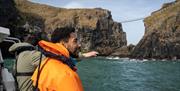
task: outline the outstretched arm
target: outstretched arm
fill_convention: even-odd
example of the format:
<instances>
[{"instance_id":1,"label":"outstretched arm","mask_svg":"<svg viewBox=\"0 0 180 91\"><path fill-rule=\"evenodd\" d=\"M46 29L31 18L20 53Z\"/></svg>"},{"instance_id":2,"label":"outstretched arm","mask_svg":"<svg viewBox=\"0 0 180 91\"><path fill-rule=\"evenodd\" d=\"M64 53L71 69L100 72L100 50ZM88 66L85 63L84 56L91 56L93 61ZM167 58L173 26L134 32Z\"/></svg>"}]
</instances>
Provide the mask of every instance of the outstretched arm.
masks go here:
<instances>
[{"instance_id":1,"label":"outstretched arm","mask_svg":"<svg viewBox=\"0 0 180 91\"><path fill-rule=\"evenodd\" d=\"M99 53L96 51L90 51L92 52L82 53L83 54L79 57L89 58L87 57L96 57Z\"/></svg>"},{"instance_id":2,"label":"outstretched arm","mask_svg":"<svg viewBox=\"0 0 180 91\"><path fill-rule=\"evenodd\" d=\"M84 58L96 57L99 53L96 51L89 51L91 52L83 53L79 53L79 58L77 58L75 59L79 62L80 61Z\"/></svg>"}]
</instances>

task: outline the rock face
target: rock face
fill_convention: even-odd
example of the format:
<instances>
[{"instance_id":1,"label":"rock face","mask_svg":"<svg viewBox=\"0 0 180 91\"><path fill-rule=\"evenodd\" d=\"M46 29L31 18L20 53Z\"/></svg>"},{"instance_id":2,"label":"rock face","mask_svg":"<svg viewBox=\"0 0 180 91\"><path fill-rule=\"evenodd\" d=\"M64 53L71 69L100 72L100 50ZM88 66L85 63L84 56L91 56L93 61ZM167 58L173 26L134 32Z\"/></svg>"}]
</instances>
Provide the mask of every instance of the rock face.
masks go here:
<instances>
[{"instance_id":1,"label":"rock face","mask_svg":"<svg viewBox=\"0 0 180 91\"><path fill-rule=\"evenodd\" d=\"M131 57L138 58L180 58L180 0L176 0L175 2L164 4L162 8L159 10L152 13L150 17L145 18L144 22L145 24L145 34L138 44L137 45L131 54Z\"/></svg>"},{"instance_id":2,"label":"rock face","mask_svg":"<svg viewBox=\"0 0 180 91\"><path fill-rule=\"evenodd\" d=\"M78 32L83 51L96 50L102 55L108 55L115 51L113 51L113 50L121 47L127 45L126 37L126 33L124 32L123 32L121 24L113 21L110 11L103 9L99 8L91 9L70 9L58 8L40 4L32 3L28 1L24 0L15 0L16 4L16 6L21 13L22 18L26 20L27 20L30 25L31 23L31 26L37 26L41 29L45 31L50 36L54 29L58 27L62 27L67 26L76 28Z\"/></svg>"},{"instance_id":3,"label":"rock face","mask_svg":"<svg viewBox=\"0 0 180 91\"><path fill-rule=\"evenodd\" d=\"M16 8L15 9L15 4L13 0L0 0L0 26L1 26L5 27L9 25L9 26L13 23L15 22L13 21L17 21L17 16L18 16L17 12L18 12Z\"/></svg>"},{"instance_id":4,"label":"rock face","mask_svg":"<svg viewBox=\"0 0 180 91\"><path fill-rule=\"evenodd\" d=\"M132 52L135 46L131 44L127 46L123 46L120 48L116 49L116 51L110 55L113 56L125 57L129 57L131 52Z\"/></svg>"}]
</instances>

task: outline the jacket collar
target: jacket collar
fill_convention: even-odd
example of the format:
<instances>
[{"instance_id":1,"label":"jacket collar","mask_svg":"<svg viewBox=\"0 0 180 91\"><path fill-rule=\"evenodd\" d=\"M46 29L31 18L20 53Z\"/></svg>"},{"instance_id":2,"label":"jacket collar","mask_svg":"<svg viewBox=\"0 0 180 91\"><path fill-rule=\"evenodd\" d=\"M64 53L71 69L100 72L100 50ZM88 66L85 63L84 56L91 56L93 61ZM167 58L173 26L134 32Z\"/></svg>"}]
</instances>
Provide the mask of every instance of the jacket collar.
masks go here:
<instances>
[{"instance_id":1,"label":"jacket collar","mask_svg":"<svg viewBox=\"0 0 180 91\"><path fill-rule=\"evenodd\" d=\"M58 43L53 43L42 40L38 43L45 51L48 51L58 55L62 55L68 58L70 57L69 54L69 52L62 44Z\"/></svg>"}]
</instances>

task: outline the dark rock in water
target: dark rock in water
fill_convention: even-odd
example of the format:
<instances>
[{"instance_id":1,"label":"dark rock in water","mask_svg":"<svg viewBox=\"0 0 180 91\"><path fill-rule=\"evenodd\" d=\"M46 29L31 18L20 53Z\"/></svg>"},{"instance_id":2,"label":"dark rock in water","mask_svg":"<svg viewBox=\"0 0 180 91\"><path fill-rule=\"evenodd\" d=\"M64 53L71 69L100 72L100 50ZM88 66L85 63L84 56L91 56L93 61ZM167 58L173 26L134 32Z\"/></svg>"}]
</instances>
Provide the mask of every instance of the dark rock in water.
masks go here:
<instances>
[{"instance_id":1,"label":"dark rock in water","mask_svg":"<svg viewBox=\"0 0 180 91\"><path fill-rule=\"evenodd\" d=\"M111 12L107 10L99 8L91 9L70 9L58 8L50 6L40 4L32 3L26 0L15 0L17 8L21 13L22 17L28 17L28 19L25 19L30 23L28 24L33 24L41 28L50 36L55 28L59 27L63 27L67 26L76 28L78 32L83 51L96 50L101 53L99 54L101 55L110 55L114 50L123 46L127 45L126 37L126 33L122 31L122 25L119 23L113 21L111 14ZM33 16L35 17L30 17Z\"/></svg>"},{"instance_id":2,"label":"dark rock in water","mask_svg":"<svg viewBox=\"0 0 180 91\"><path fill-rule=\"evenodd\" d=\"M145 25L145 34L143 37L132 52L131 55L131 57L138 58L157 58L161 59L166 58L180 58L180 1L178 0L174 2L171 2L173 3L163 5L163 8L157 11L152 13L151 16L147 17L144 21Z\"/></svg>"},{"instance_id":3,"label":"dark rock in water","mask_svg":"<svg viewBox=\"0 0 180 91\"><path fill-rule=\"evenodd\" d=\"M114 53L111 54L111 56L115 56L124 57L129 57L131 52L132 52L135 46L131 44L127 46L122 46L122 47L115 50L114 49Z\"/></svg>"}]
</instances>

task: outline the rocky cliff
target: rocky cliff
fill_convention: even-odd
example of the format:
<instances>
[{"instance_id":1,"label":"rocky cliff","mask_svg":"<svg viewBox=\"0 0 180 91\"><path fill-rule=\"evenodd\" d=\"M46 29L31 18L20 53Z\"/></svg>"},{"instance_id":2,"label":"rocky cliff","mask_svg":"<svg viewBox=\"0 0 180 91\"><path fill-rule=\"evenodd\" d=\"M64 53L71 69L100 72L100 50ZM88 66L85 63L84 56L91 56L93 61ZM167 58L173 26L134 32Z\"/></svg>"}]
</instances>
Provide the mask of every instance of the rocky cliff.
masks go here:
<instances>
[{"instance_id":1,"label":"rocky cliff","mask_svg":"<svg viewBox=\"0 0 180 91\"><path fill-rule=\"evenodd\" d=\"M15 7L15 3L11 0L0 0L0 25L5 27L6 26L10 25L12 22L12 21L16 21L17 20L18 12L16 8Z\"/></svg>"},{"instance_id":2,"label":"rocky cliff","mask_svg":"<svg viewBox=\"0 0 180 91\"><path fill-rule=\"evenodd\" d=\"M176 0L175 2L164 4L161 9L152 13L150 17L145 18L144 22L145 28L145 33L143 37L137 45L134 50L131 54L132 57L139 58L180 58L180 0Z\"/></svg>"},{"instance_id":3,"label":"rocky cliff","mask_svg":"<svg viewBox=\"0 0 180 91\"><path fill-rule=\"evenodd\" d=\"M110 55L110 56L114 56L125 57L129 57L135 46L136 45L131 44L127 46L122 46L121 48L115 49L117 50Z\"/></svg>"},{"instance_id":4,"label":"rocky cliff","mask_svg":"<svg viewBox=\"0 0 180 91\"><path fill-rule=\"evenodd\" d=\"M102 55L108 55L114 52L114 50L123 46L127 44L126 38L126 34L127 33L123 32L121 24L112 20L111 12L107 10L99 8L91 9L71 9L59 8L46 5L39 4L30 2L26 0L15 0L15 4L18 11L19 19L18 23L17 21L16 23L26 28L26 26L31 26L30 30L37 30L37 29L45 31L48 35L49 36L50 36L54 29L58 27L63 27L65 26L74 27L77 29L80 40L82 44L82 51L97 50ZM12 33L16 33L18 31L14 30L11 30Z\"/></svg>"}]
</instances>

